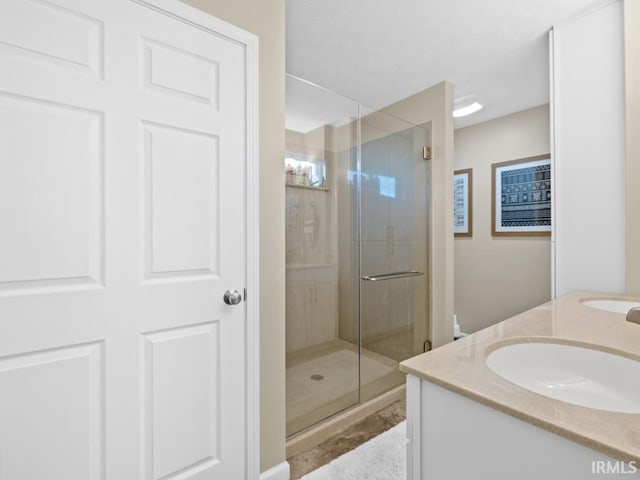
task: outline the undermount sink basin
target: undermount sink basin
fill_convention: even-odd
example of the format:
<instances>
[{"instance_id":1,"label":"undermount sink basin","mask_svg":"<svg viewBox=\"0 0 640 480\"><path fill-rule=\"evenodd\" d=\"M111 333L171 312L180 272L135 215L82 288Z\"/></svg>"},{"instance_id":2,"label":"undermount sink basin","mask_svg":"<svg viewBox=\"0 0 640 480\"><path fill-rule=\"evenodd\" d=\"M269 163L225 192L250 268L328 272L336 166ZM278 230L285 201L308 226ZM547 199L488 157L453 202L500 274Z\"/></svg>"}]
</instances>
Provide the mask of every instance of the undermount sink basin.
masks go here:
<instances>
[{"instance_id":1,"label":"undermount sink basin","mask_svg":"<svg viewBox=\"0 0 640 480\"><path fill-rule=\"evenodd\" d=\"M547 343L518 343L502 347L489 354L486 361L489 368L498 375L515 384L536 393L559 400L581 406L622 413L640 413L640 362L622 356L593 349L563 344Z\"/></svg>"},{"instance_id":2,"label":"undermount sink basin","mask_svg":"<svg viewBox=\"0 0 640 480\"><path fill-rule=\"evenodd\" d=\"M640 307L640 303L636 302L620 300L592 299L594 300L588 300L581 302L586 306L597 309L618 313L626 314L631 308Z\"/></svg>"}]
</instances>

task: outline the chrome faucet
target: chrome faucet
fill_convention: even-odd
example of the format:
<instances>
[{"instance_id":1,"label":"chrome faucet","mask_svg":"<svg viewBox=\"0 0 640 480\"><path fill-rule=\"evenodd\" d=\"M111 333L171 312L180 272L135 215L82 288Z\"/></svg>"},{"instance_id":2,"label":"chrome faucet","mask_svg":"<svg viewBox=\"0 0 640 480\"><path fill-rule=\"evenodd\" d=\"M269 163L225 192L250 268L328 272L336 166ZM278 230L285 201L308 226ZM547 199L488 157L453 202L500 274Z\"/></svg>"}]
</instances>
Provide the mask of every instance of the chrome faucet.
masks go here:
<instances>
[{"instance_id":1,"label":"chrome faucet","mask_svg":"<svg viewBox=\"0 0 640 480\"><path fill-rule=\"evenodd\" d=\"M640 324L640 307L632 307L628 312L626 316L627 321L635 323Z\"/></svg>"}]
</instances>

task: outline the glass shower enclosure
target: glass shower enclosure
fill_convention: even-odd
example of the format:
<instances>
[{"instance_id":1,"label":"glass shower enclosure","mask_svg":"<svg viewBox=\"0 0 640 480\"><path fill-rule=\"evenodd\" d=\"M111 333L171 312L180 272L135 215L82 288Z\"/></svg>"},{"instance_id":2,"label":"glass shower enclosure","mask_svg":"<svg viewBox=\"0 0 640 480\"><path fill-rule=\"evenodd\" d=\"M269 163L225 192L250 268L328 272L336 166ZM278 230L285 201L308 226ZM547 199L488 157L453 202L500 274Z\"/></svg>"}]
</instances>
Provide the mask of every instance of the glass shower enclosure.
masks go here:
<instances>
[{"instance_id":1,"label":"glass shower enclosure","mask_svg":"<svg viewBox=\"0 0 640 480\"><path fill-rule=\"evenodd\" d=\"M423 160L423 149L429 138L427 129L365 107L353 101L289 75L287 81L286 148L285 168L286 224L286 411L288 436L298 433L344 410L360 404L404 383L404 375L398 369L399 362L423 351L428 337L430 292L427 259L429 236L429 188L430 162Z\"/></svg>"}]
</instances>

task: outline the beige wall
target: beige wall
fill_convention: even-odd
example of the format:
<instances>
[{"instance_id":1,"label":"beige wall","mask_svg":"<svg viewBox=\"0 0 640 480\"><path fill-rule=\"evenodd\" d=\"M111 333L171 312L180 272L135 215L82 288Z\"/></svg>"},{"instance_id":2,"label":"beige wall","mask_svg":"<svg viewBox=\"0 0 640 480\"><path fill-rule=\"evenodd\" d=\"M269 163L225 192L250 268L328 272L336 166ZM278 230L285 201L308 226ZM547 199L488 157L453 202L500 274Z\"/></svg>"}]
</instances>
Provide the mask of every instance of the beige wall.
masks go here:
<instances>
[{"instance_id":1,"label":"beige wall","mask_svg":"<svg viewBox=\"0 0 640 480\"><path fill-rule=\"evenodd\" d=\"M455 242L455 311L463 331L471 333L547 301L551 298L551 253L550 237L491 237L491 165L495 163L549 153L549 106L546 105L464 128L455 131L455 170L473 168L473 237L456 237Z\"/></svg>"},{"instance_id":2,"label":"beige wall","mask_svg":"<svg viewBox=\"0 0 640 480\"><path fill-rule=\"evenodd\" d=\"M624 0L625 56L626 138L626 253L627 262L626 277L627 293L634 295L640 295L640 241L640 188L639 184L640 174L640 121L640 0Z\"/></svg>"},{"instance_id":3,"label":"beige wall","mask_svg":"<svg viewBox=\"0 0 640 480\"><path fill-rule=\"evenodd\" d=\"M261 472L285 460L285 396L284 373L285 333L284 296L285 292L284 253L284 184L283 180L285 84L285 7L284 0L185 0L190 4L228 22L253 33L259 37L260 66L259 70L260 146L260 246L261 254L260 267L261 309L260 313L261 407Z\"/></svg>"}]
</instances>

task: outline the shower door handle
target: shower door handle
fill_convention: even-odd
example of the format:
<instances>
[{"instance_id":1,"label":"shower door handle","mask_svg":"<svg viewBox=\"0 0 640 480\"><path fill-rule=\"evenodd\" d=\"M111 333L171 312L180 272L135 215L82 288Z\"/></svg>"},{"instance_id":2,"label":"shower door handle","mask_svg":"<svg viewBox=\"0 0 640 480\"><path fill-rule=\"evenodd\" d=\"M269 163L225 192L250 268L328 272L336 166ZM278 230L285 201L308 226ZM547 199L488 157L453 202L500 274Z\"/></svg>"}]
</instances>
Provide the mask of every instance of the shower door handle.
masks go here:
<instances>
[{"instance_id":1,"label":"shower door handle","mask_svg":"<svg viewBox=\"0 0 640 480\"><path fill-rule=\"evenodd\" d=\"M397 272L392 273L372 275L365 275L361 277L362 280L369 281L379 281L412 277L425 275L423 271L413 270Z\"/></svg>"}]
</instances>

